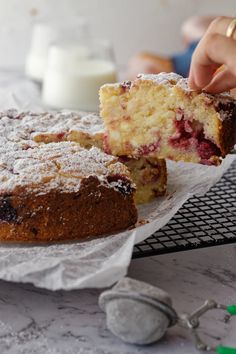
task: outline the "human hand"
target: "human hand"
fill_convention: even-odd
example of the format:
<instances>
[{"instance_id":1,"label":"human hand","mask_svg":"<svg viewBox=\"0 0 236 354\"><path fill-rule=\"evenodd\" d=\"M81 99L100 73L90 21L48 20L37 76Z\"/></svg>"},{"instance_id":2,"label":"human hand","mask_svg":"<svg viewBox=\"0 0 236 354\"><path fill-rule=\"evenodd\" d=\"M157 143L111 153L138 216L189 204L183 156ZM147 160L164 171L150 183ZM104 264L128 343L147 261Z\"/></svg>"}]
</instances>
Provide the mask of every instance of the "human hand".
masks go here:
<instances>
[{"instance_id":1,"label":"human hand","mask_svg":"<svg viewBox=\"0 0 236 354\"><path fill-rule=\"evenodd\" d=\"M217 93L229 90L236 87L236 29L230 38L226 36L227 29L232 20L232 17L217 17L210 25L204 36L199 43L192 57L189 78L189 85L191 89L203 89L208 92L213 93Z\"/></svg>"}]
</instances>

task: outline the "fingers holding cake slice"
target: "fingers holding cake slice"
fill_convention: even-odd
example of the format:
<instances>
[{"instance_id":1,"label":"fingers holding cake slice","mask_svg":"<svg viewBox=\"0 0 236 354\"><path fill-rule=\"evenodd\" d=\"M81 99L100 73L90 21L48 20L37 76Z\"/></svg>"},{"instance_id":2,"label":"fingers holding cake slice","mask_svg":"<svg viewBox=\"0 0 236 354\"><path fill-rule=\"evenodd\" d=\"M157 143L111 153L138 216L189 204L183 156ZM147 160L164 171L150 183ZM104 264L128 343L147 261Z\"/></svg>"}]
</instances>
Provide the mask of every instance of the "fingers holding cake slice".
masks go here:
<instances>
[{"instance_id":1,"label":"fingers holding cake slice","mask_svg":"<svg viewBox=\"0 0 236 354\"><path fill-rule=\"evenodd\" d=\"M100 90L101 116L105 122L106 131L104 143L105 151L120 156L168 158L177 161L181 160L188 162L200 163L208 165L219 165L222 159L233 147L236 141L236 100L227 93L215 95L188 90L187 80L174 73L161 73L156 75L139 75L135 81L118 84L109 84L102 86Z\"/></svg>"}]
</instances>

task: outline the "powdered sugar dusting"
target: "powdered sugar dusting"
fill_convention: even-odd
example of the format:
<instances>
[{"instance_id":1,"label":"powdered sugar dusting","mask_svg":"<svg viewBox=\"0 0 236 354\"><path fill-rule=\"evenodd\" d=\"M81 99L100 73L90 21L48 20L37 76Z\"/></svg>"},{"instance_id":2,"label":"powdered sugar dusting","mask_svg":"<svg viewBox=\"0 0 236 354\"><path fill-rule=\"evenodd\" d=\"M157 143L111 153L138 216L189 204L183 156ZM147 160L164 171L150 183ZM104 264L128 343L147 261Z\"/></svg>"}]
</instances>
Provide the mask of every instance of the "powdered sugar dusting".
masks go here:
<instances>
[{"instance_id":1,"label":"powdered sugar dusting","mask_svg":"<svg viewBox=\"0 0 236 354\"><path fill-rule=\"evenodd\" d=\"M158 74L141 74L137 76L138 79L145 80L150 80L158 84L162 84L166 85L177 86L181 88L184 91L188 93L194 92L200 94L204 95L211 103L218 103L220 102L225 104L227 102L234 102L236 106L236 101L233 96L229 92L225 92L213 95L202 91L194 91L189 88L188 82L188 78L184 78L181 76L173 72L169 73L162 72ZM223 111L224 115L227 115L227 111Z\"/></svg>"},{"instance_id":2,"label":"powdered sugar dusting","mask_svg":"<svg viewBox=\"0 0 236 354\"><path fill-rule=\"evenodd\" d=\"M95 114L91 113L90 114L82 112L69 112L47 113L36 114L31 112L20 113L16 110L10 110L0 113L0 132L1 136L5 136L8 140L14 141L31 140L38 136L37 135L45 133L50 134L68 134L73 131L88 133L92 136L98 133L102 133L104 128L102 120Z\"/></svg>"},{"instance_id":3,"label":"powdered sugar dusting","mask_svg":"<svg viewBox=\"0 0 236 354\"><path fill-rule=\"evenodd\" d=\"M182 78L182 76L181 76L176 73L171 72L171 73L162 72L158 74L139 74L137 77L137 79L145 80L149 80L154 82L158 84L176 85Z\"/></svg>"},{"instance_id":4,"label":"powdered sugar dusting","mask_svg":"<svg viewBox=\"0 0 236 354\"><path fill-rule=\"evenodd\" d=\"M82 180L91 176L96 176L101 183L113 188L115 187L107 181L107 177L114 173L117 174L121 172L121 165L115 157L105 154L99 149L94 147L89 150L81 148L79 144L70 142L54 143L30 146L26 149L24 144L18 143L14 143L1 140L0 155L0 180L1 184L0 191L1 196L7 193L20 193L23 191L41 193L46 193L50 190L55 189L61 191L78 191ZM128 174L124 166L122 170L123 175Z\"/></svg>"},{"instance_id":5,"label":"powdered sugar dusting","mask_svg":"<svg viewBox=\"0 0 236 354\"><path fill-rule=\"evenodd\" d=\"M171 86L176 85L182 78L183 80L182 76L181 76L176 73L171 72L171 73L162 72L158 74L141 74L143 73L138 74L136 80L129 82L131 81L126 81L121 83L107 84L103 85L100 90L102 90L107 87L107 88L111 87L116 88L128 88L126 89L132 88L136 81L141 80L147 81L151 81L159 85L166 85Z\"/></svg>"},{"instance_id":6,"label":"powdered sugar dusting","mask_svg":"<svg viewBox=\"0 0 236 354\"><path fill-rule=\"evenodd\" d=\"M91 176L96 176L100 182L110 188L117 189L114 181L108 182L107 177L113 175L126 176L129 181L129 173L126 167L119 162L117 158L106 154L98 148L94 147L89 149L85 149L76 142L63 141L44 144L38 143L33 139L42 133L49 134L58 134L74 132L82 132L86 134L90 137L99 133L103 134L103 124L100 118L95 114L89 114L81 112L77 113L73 112L45 113L37 114L28 112L24 113L20 113L16 110L9 110L0 114L0 194L13 193L20 193L23 191L41 193L46 193L50 190L54 189L60 191L79 191L82 180Z\"/></svg>"}]
</instances>

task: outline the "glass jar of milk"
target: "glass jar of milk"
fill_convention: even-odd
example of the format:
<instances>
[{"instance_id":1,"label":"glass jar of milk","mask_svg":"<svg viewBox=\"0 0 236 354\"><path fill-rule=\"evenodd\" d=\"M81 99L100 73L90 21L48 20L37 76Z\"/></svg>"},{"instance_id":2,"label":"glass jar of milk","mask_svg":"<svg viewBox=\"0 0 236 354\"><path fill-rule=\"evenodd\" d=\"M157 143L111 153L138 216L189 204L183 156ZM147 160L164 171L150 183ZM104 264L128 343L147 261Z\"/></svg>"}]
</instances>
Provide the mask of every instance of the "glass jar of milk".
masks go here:
<instances>
[{"instance_id":1,"label":"glass jar of milk","mask_svg":"<svg viewBox=\"0 0 236 354\"><path fill-rule=\"evenodd\" d=\"M69 23L67 20L62 23L54 22L52 21L36 22L32 28L32 34L31 41L28 54L26 59L25 68L25 72L27 76L31 79L40 83L42 82L45 74L46 66L47 68L48 52L51 44L59 40L65 40L72 37L76 39L80 46L84 48L86 43L90 40L90 30L88 22L86 18L71 18Z\"/></svg>"},{"instance_id":2,"label":"glass jar of milk","mask_svg":"<svg viewBox=\"0 0 236 354\"><path fill-rule=\"evenodd\" d=\"M110 43L104 40L90 41L86 46L82 47L74 42L64 42L52 44L49 50L47 68L45 72L43 83L42 96L43 103L51 108L62 109L68 109L90 111L99 111L99 97L98 93L100 86L106 83L113 83L117 80L116 71L112 49Z\"/></svg>"}]
</instances>

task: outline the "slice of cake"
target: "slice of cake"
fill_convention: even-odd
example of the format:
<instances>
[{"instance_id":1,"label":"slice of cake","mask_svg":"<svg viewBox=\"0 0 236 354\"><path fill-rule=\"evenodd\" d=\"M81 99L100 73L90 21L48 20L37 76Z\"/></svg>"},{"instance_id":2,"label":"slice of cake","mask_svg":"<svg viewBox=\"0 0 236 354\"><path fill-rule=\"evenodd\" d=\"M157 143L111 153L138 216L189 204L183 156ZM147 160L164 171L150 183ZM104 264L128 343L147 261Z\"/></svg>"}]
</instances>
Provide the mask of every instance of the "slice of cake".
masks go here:
<instances>
[{"instance_id":1,"label":"slice of cake","mask_svg":"<svg viewBox=\"0 0 236 354\"><path fill-rule=\"evenodd\" d=\"M187 80L176 74L161 73L157 75L139 75L135 81L118 84L107 84L100 88L101 115L106 126L105 145L105 151L115 155L136 157L147 156L172 159L173 160L200 163L210 165L219 165L223 157L232 149L236 141L236 102L234 98L226 93L214 96L203 92L189 91L187 84Z\"/></svg>"},{"instance_id":2,"label":"slice of cake","mask_svg":"<svg viewBox=\"0 0 236 354\"><path fill-rule=\"evenodd\" d=\"M9 140L16 141L28 141L42 144L43 143L70 141L78 143L83 147L87 149L93 146L103 149L103 143L104 127L103 122L100 117L95 114L90 114L82 112L75 113L71 112L47 113L37 114L28 112L20 113L15 110L0 113L0 128L1 134ZM161 195L165 194L166 190L166 179L167 181L166 162L162 159L140 157L142 158L135 159L124 157L119 160L128 167L132 179L136 185L135 201L137 204L148 202Z\"/></svg>"},{"instance_id":3,"label":"slice of cake","mask_svg":"<svg viewBox=\"0 0 236 354\"><path fill-rule=\"evenodd\" d=\"M106 154L94 147L89 150L81 148L79 144L69 142L53 143L37 145L24 143L12 143L0 138L0 240L18 242L50 242L70 240L81 240L110 234L127 228L134 225L137 220L137 211L133 201L134 187L127 168L114 157Z\"/></svg>"},{"instance_id":4,"label":"slice of cake","mask_svg":"<svg viewBox=\"0 0 236 354\"><path fill-rule=\"evenodd\" d=\"M157 197L165 195L167 187L167 176L166 161L163 159L141 157L137 159L124 157L120 157L120 161L124 163L128 169L130 173L132 181L136 184L136 191L134 197L135 202L138 204L146 203L151 201Z\"/></svg>"}]
</instances>

